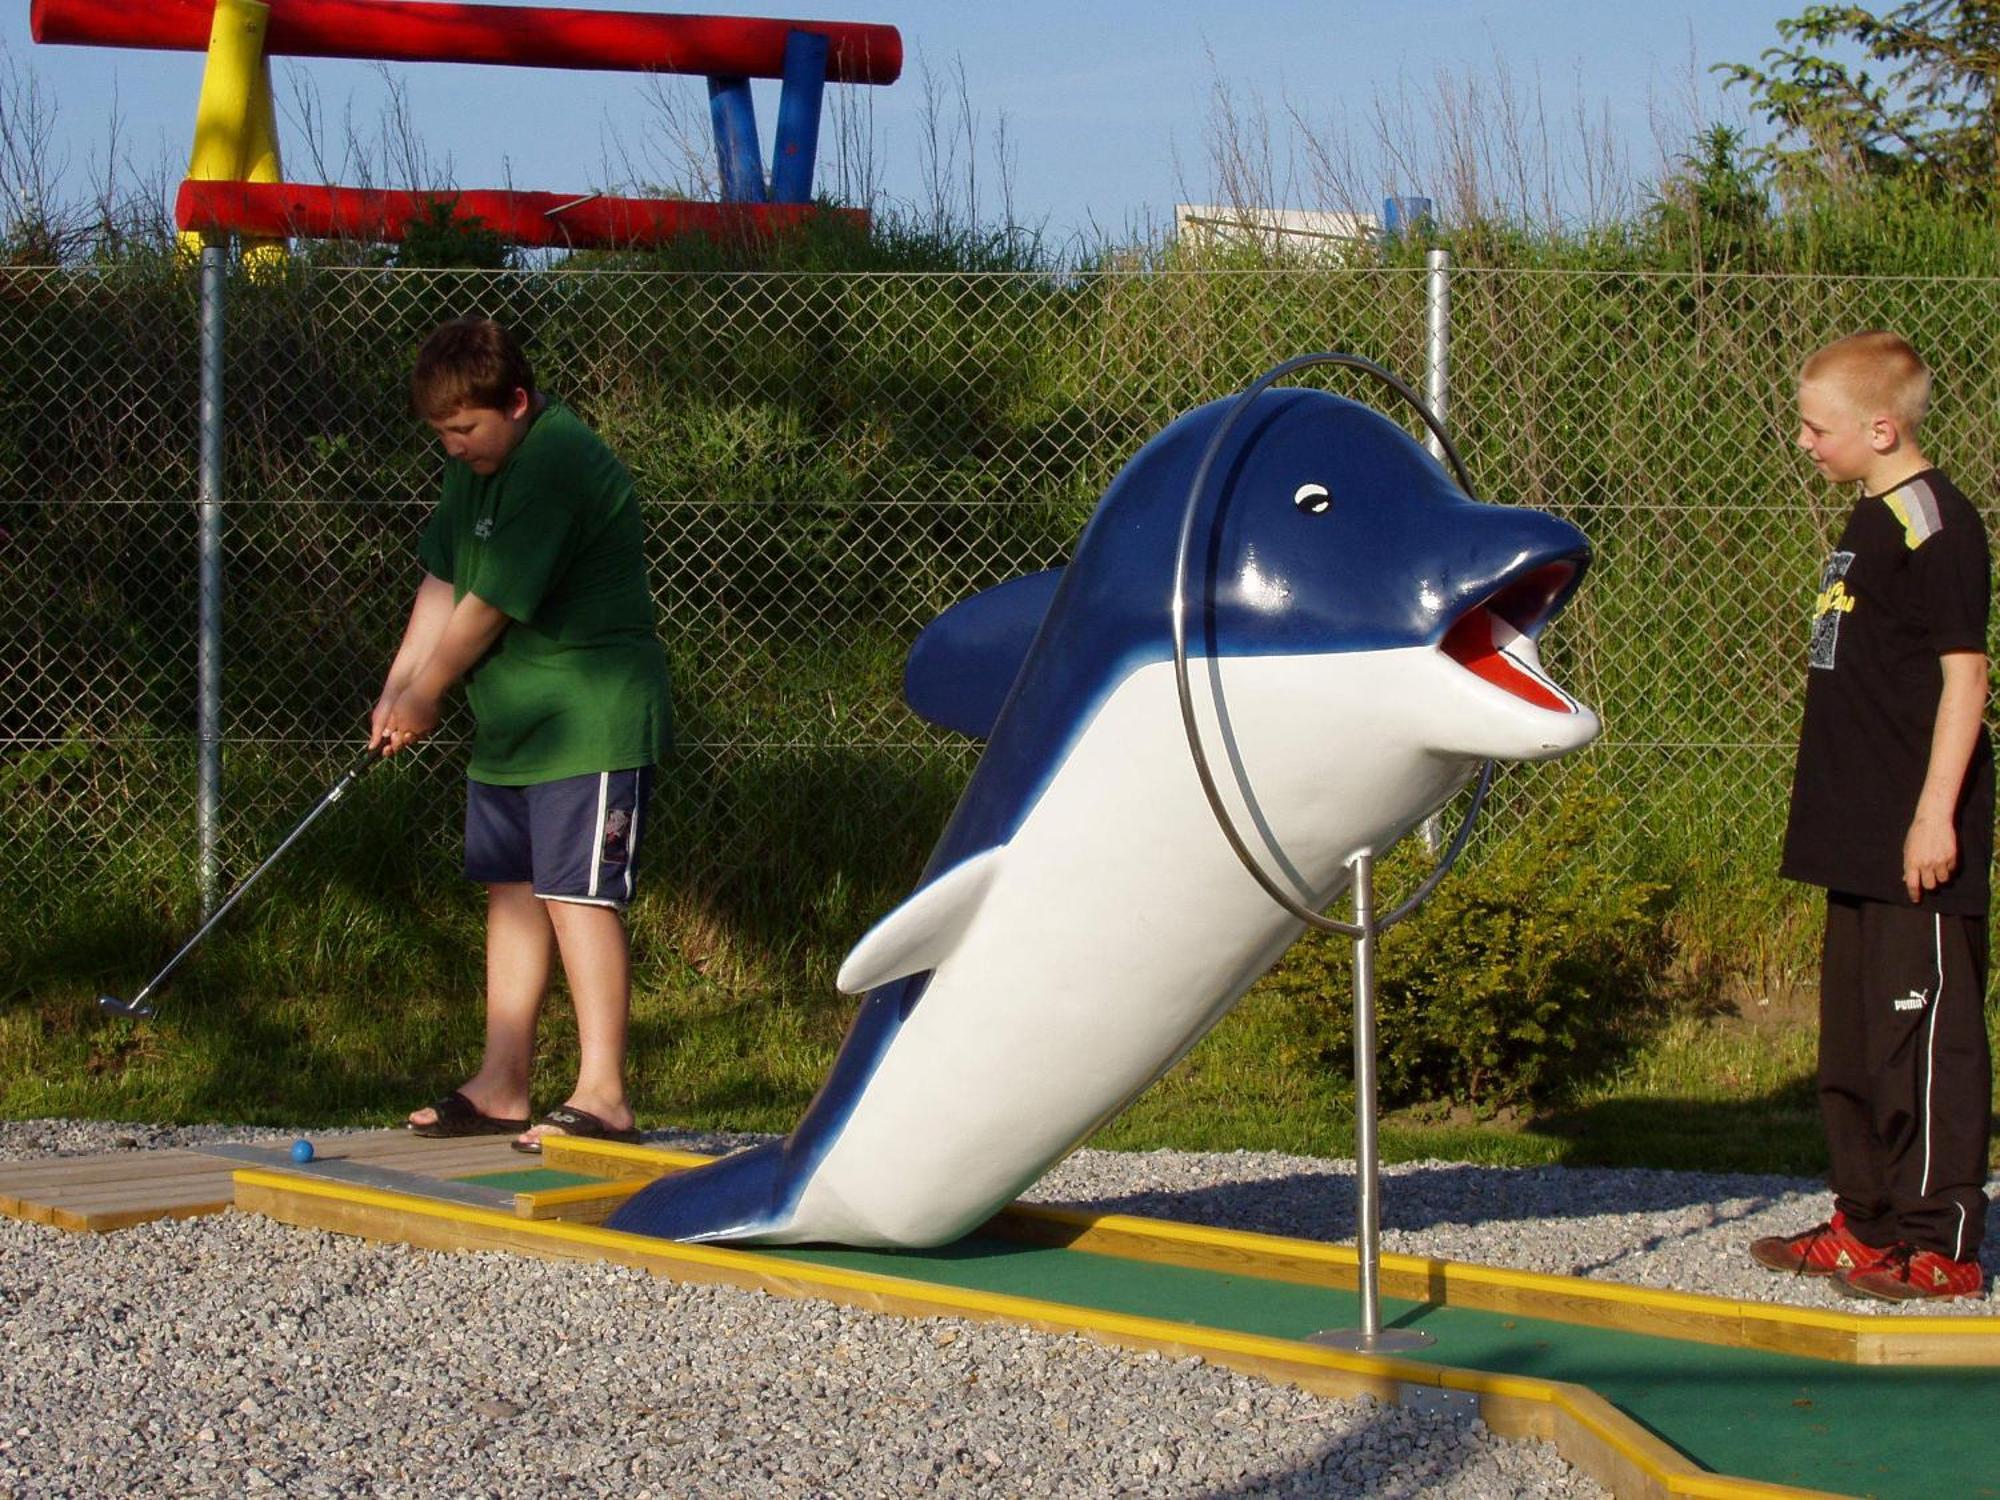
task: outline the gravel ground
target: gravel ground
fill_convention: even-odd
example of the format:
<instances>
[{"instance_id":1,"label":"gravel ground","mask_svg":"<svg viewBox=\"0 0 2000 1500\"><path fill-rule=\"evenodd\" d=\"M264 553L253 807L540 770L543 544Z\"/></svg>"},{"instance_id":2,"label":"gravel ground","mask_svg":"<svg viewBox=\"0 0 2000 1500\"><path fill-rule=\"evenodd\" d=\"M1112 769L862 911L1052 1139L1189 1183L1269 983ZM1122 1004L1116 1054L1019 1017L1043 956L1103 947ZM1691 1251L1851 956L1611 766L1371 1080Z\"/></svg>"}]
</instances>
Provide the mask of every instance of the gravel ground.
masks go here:
<instances>
[{"instance_id":1,"label":"gravel ground","mask_svg":"<svg viewBox=\"0 0 2000 1500\"><path fill-rule=\"evenodd\" d=\"M977 1495L1594 1497L1604 1493L1543 1444L1502 1440L1465 1417L1314 1397L1187 1361L1121 1353L1083 1340L945 1319L909 1321L714 1287L680 1286L617 1267L409 1251L227 1214L92 1237L0 1219L0 1495L592 1496L830 1496ZM1747 1239L1819 1218L1824 1194L1799 1179L1601 1170L1513 1170L1421 1162L1387 1169L1382 1194L1385 1249L1761 1299L1857 1308L1813 1282L1769 1276L1744 1261ZM1034 1195L1049 1201L1321 1238L1351 1238L1352 1164L1266 1154L1084 1153L1056 1168ZM33 1121L0 1124L0 1159L223 1139L285 1141L299 1132ZM731 1138L655 1132L658 1142L720 1150ZM1992 1296L1951 1309L1976 1317L2000 1310Z\"/></svg>"}]
</instances>

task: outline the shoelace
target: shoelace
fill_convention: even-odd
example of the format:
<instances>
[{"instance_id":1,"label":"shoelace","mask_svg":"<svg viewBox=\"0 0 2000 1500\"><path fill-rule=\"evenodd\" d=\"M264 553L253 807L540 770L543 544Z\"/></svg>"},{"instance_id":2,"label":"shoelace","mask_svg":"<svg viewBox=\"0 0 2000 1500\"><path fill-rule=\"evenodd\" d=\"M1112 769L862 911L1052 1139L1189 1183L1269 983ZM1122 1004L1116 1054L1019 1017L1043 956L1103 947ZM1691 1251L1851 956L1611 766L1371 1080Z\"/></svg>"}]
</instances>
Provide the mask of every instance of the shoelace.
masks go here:
<instances>
[{"instance_id":1,"label":"shoelace","mask_svg":"<svg viewBox=\"0 0 2000 1500\"><path fill-rule=\"evenodd\" d=\"M1874 1268L1890 1270L1894 1276L1906 1283L1912 1280L1911 1269L1914 1256L1917 1252L1916 1247L1907 1243L1899 1243L1890 1247L1884 1254L1883 1260Z\"/></svg>"},{"instance_id":2,"label":"shoelace","mask_svg":"<svg viewBox=\"0 0 2000 1500\"><path fill-rule=\"evenodd\" d=\"M1796 1277L1807 1275L1811 1251L1821 1237L1831 1234L1834 1228L1830 1220L1792 1237L1791 1243L1798 1257L1797 1264L1792 1267L1791 1274Z\"/></svg>"}]
</instances>

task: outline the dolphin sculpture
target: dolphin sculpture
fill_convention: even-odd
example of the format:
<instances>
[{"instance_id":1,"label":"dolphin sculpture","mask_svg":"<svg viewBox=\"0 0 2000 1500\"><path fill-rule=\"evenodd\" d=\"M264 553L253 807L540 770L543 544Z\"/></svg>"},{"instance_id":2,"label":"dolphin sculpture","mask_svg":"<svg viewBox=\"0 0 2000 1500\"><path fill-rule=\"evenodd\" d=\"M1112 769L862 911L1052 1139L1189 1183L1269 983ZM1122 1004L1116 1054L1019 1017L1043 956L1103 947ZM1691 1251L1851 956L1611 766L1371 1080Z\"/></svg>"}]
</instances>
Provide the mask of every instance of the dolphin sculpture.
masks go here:
<instances>
[{"instance_id":1,"label":"dolphin sculpture","mask_svg":"<svg viewBox=\"0 0 2000 1500\"><path fill-rule=\"evenodd\" d=\"M906 664L906 699L927 718L987 739L985 750L913 893L862 937L839 969L839 988L865 997L828 1077L792 1134L646 1187L611 1216L610 1227L685 1241L929 1247L971 1231L1171 1068L1277 960L1303 927L1254 882L1220 831L1189 754L1173 668L1175 557L1193 470L1232 401L1192 410L1147 443L1112 482L1064 569L1007 582L950 608L920 635ZM1277 881L1315 910L1343 891L1355 852L1380 851L1445 802L1484 758L1540 760L1578 749L1598 734L1598 718L1543 672L1535 639L1576 588L1590 554L1578 530L1545 512L1473 503L1399 426L1365 406L1317 390L1264 390L1219 448L1191 536L1187 649L1198 725L1229 813Z\"/></svg>"}]
</instances>

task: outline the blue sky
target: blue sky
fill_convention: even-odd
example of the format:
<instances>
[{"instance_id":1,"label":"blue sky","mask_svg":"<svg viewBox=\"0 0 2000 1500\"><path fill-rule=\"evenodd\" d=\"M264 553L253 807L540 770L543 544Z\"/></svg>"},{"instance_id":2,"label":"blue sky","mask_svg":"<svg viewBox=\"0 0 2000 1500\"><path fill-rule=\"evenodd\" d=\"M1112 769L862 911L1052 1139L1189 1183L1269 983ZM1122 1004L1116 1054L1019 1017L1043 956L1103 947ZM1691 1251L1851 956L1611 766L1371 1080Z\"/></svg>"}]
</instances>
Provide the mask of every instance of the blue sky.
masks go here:
<instances>
[{"instance_id":1,"label":"blue sky","mask_svg":"<svg viewBox=\"0 0 2000 1500\"><path fill-rule=\"evenodd\" d=\"M1671 150L1692 111L1742 121L1741 90L1724 95L1706 67L1717 61L1753 61L1778 39L1774 23L1803 9L1801 0L1516 0L1509 4L1422 0L1364 6L1308 0L1015 0L1004 6L957 0L779 0L776 5L700 0L699 12L880 21L901 29L908 59L901 82L872 92L872 126L883 189L904 202L924 197L924 70L950 109L958 109L958 69L977 124L982 207L998 208L995 130L1004 117L1016 217L1060 234L1093 224L1107 230L1169 219L1175 201L1214 197L1206 143L1215 85L1224 83L1243 109L1263 100L1284 156L1289 105L1326 136L1368 137L1376 97L1406 96L1408 131L1430 133L1434 115L1426 99L1441 71L1489 87L1503 70L1523 97L1539 91L1557 146L1578 139L1577 106L1621 145L1638 177L1649 177L1660 160L1662 119ZM618 75L421 65L394 69L426 149L461 187L592 188L632 175L672 175L647 81ZM28 33L28 0L1 0L0 40L18 77L32 76L57 110L56 138L74 193L100 174L113 107L122 122L122 154L140 177L177 181L185 159L201 67L199 55L34 45ZM306 60L281 67L277 79L289 176L313 178L286 109L286 66L308 81L337 137L348 114L365 136L375 130L387 94L381 67ZM767 153L778 86L759 85L758 122ZM667 9L641 0L597 0L604 9ZM700 95L688 86L691 119L705 120ZM1303 182L1287 206L1315 206Z\"/></svg>"}]
</instances>

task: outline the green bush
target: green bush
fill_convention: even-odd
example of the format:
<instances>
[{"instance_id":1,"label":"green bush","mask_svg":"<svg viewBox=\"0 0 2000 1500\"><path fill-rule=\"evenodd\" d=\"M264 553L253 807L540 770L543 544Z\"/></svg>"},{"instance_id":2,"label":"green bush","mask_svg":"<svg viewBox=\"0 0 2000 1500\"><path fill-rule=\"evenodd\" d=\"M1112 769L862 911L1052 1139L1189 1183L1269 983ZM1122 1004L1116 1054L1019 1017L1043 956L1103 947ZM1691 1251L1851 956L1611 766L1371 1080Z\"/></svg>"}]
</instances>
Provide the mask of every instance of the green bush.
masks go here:
<instances>
[{"instance_id":1,"label":"green bush","mask_svg":"<svg viewBox=\"0 0 2000 1500\"><path fill-rule=\"evenodd\" d=\"M1545 1100L1605 1056L1635 1014L1654 1009L1670 956L1668 888L1607 867L1600 858L1612 799L1578 790L1554 802L1546 819L1516 822L1471 868L1452 874L1419 912L1382 939L1377 976L1378 1092L1382 1105L1464 1104L1483 1112ZM1319 1007L1299 1007L1295 1015L1321 1017L1320 1059L1327 1068L1352 1074L1351 940L1315 932L1293 947L1268 983L1289 998L1325 997ZM1385 862L1378 883L1386 902L1412 887L1420 857L1401 851Z\"/></svg>"}]
</instances>

